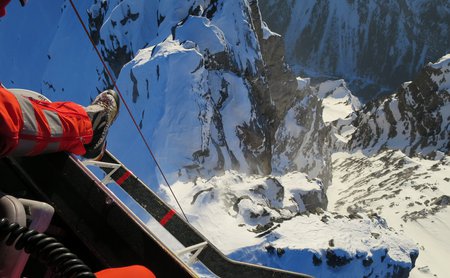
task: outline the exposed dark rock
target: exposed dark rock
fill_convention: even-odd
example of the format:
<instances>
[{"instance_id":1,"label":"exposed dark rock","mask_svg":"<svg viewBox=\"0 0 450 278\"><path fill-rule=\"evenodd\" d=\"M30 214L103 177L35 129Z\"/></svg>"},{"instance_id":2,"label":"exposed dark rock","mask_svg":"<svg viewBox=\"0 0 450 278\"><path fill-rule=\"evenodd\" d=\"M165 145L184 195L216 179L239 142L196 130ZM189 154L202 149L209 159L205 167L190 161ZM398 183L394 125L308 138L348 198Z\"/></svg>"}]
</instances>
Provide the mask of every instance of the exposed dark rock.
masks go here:
<instances>
[{"instance_id":1,"label":"exposed dark rock","mask_svg":"<svg viewBox=\"0 0 450 278\"><path fill-rule=\"evenodd\" d=\"M121 25L126 25L129 20L133 21L137 20L138 16L139 18L139 13L134 13L134 15L128 7L127 13L120 21Z\"/></svg>"},{"instance_id":2,"label":"exposed dark rock","mask_svg":"<svg viewBox=\"0 0 450 278\"><path fill-rule=\"evenodd\" d=\"M292 103L296 98L298 94L297 89L297 83L295 75L291 72L286 63L285 58L284 42L281 36L275 35L264 38L263 33L263 23L258 5L258 1L255 0L250 2L252 22L261 47L261 51L264 61L265 76L268 80L267 89L270 93L270 98L274 101L276 110L275 127L283 119L288 109L292 107Z\"/></svg>"},{"instance_id":3,"label":"exposed dark rock","mask_svg":"<svg viewBox=\"0 0 450 278\"><path fill-rule=\"evenodd\" d=\"M370 257L366 258L362 261L362 263L364 267L368 267L372 265L373 261L374 260Z\"/></svg>"},{"instance_id":4,"label":"exposed dark rock","mask_svg":"<svg viewBox=\"0 0 450 278\"><path fill-rule=\"evenodd\" d=\"M265 247L266 251L271 255L275 255L275 253L278 257L282 257L285 253L285 250L281 248L275 248L274 246L270 245L269 245Z\"/></svg>"},{"instance_id":5,"label":"exposed dark rock","mask_svg":"<svg viewBox=\"0 0 450 278\"><path fill-rule=\"evenodd\" d=\"M203 193L207 192L211 192L213 189L213 187L210 187L210 188L203 190L198 191L193 197L193 200L191 201L191 205L194 204L199 196L200 195Z\"/></svg>"},{"instance_id":6,"label":"exposed dark rock","mask_svg":"<svg viewBox=\"0 0 450 278\"><path fill-rule=\"evenodd\" d=\"M334 247L335 246L334 243L334 239L329 240L329 244L328 242L329 247Z\"/></svg>"},{"instance_id":7,"label":"exposed dark rock","mask_svg":"<svg viewBox=\"0 0 450 278\"><path fill-rule=\"evenodd\" d=\"M256 229L252 230L252 232L259 233L256 237L259 238L263 237L269 234L277 228L278 228L282 225L278 224L276 225L275 226L273 222L269 222L268 224L263 226L259 225L258 225ZM258 227L261 232L258 232ZM263 230L263 229L267 227L268 227L267 229Z\"/></svg>"},{"instance_id":8,"label":"exposed dark rock","mask_svg":"<svg viewBox=\"0 0 450 278\"><path fill-rule=\"evenodd\" d=\"M345 256L341 256L337 255L335 251L332 249L327 249L326 256L327 262L326 260L327 265L333 268L341 267L351 262L353 258L349 258Z\"/></svg>"},{"instance_id":9,"label":"exposed dark rock","mask_svg":"<svg viewBox=\"0 0 450 278\"><path fill-rule=\"evenodd\" d=\"M133 84L132 100L135 104L136 103L139 96L138 85L138 81L134 75L132 70L130 70L130 78Z\"/></svg>"},{"instance_id":10,"label":"exposed dark rock","mask_svg":"<svg viewBox=\"0 0 450 278\"><path fill-rule=\"evenodd\" d=\"M218 8L218 5L223 5L217 0L211 0L209 6L205 10L203 15L208 18L211 19L212 17L216 12Z\"/></svg>"},{"instance_id":11,"label":"exposed dark rock","mask_svg":"<svg viewBox=\"0 0 450 278\"><path fill-rule=\"evenodd\" d=\"M351 219L362 219L362 216L357 213L352 213L347 216Z\"/></svg>"},{"instance_id":12,"label":"exposed dark rock","mask_svg":"<svg viewBox=\"0 0 450 278\"><path fill-rule=\"evenodd\" d=\"M320 258L315 254L313 254L312 259L313 265L316 266L320 266L322 263L322 259Z\"/></svg>"},{"instance_id":13,"label":"exposed dark rock","mask_svg":"<svg viewBox=\"0 0 450 278\"><path fill-rule=\"evenodd\" d=\"M272 222L270 222L265 225L257 225L256 228L251 230L252 232L256 233L260 233L264 232L268 230L274 226L274 223Z\"/></svg>"},{"instance_id":14,"label":"exposed dark rock","mask_svg":"<svg viewBox=\"0 0 450 278\"><path fill-rule=\"evenodd\" d=\"M265 247L266 251L270 254L274 254L276 249L274 246L270 245L269 245Z\"/></svg>"},{"instance_id":15,"label":"exposed dark rock","mask_svg":"<svg viewBox=\"0 0 450 278\"><path fill-rule=\"evenodd\" d=\"M307 211L314 213L316 212L317 208L320 208L326 210L328 202L327 199L326 194L322 191L311 191L306 194L300 196L304 204Z\"/></svg>"},{"instance_id":16,"label":"exposed dark rock","mask_svg":"<svg viewBox=\"0 0 450 278\"><path fill-rule=\"evenodd\" d=\"M127 45L122 45L124 46L118 46L114 49L108 49L106 48L101 51L103 58L107 61L111 68L113 72L115 77L117 78L123 66L127 63L132 59L133 55L130 49L129 49ZM115 44L119 45L119 43L116 37L112 36L108 39ZM103 45L104 43L101 38L100 40Z\"/></svg>"},{"instance_id":17,"label":"exposed dark rock","mask_svg":"<svg viewBox=\"0 0 450 278\"><path fill-rule=\"evenodd\" d=\"M160 14L159 15L159 10L157 13L157 26L159 27L164 20L165 18L166 17Z\"/></svg>"},{"instance_id":18,"label":"exposed dark rock","mask_svg":"<svg viewBox=\"0 0 450 278\"><path fill-rule=\"evenodd\" d=\"M377 239L381 236L380 235L379 233L371 233L371 236L375 238L376 239Z\"/></svg>"},{"instance_id":19,"label":"exposed dark rock","mask_svg":"<svg viewBox=\"0 0 450 278\"><path fill-rule=\"evenodd\" d=\"M285 250L282 248L277 248L277 253L278 257L282 257L285 253Z\"/></svg>"},{"instance_id":20,"label":"exposed dark rock","mask_svg":"<svg viewBox=\"0 0 450 278\"><path fill-rule=\"evenodd\" d=\"M419 255L419 253L417 252L411 252L410 255L410 257L412 265L411 269L415 267L415 263Z\"/></svg>"},{"instance_id":21,"label":"exposed dark rock","mask_svg":"<svg viewBox=\"0 0 450 278\"><path fill-rule=\"evenodd\" d=\"M321 221L325 223L328 223L329 217L328 215L324 215L323 217L322 215Z\"/></svg>"},{"instance_id":22,"label":"exposed dark rock","mask_svg":"<svg viewBox=\"0 0 450 278\"><path fill-rule=\"evenodd\" d=\"M98 7L94 10L88 10L87 15L88 13L88 19L90 35L95 45L98 45L100 41L100 29L104 22L104 17L108 8L108 1L95 0L93 7Z\"/></svg>"},{"instance_id":23,"label":"exposed dark rock","mask_svg":"<svg viewBox=\"0 0 450 278\"><path fill-rule=\"evenodd\" d=\"M445 207L450 204L450 196L446 195L442 195L432 202L433 205L437 205L440 206Z\"/></svg>"}]
</instances>

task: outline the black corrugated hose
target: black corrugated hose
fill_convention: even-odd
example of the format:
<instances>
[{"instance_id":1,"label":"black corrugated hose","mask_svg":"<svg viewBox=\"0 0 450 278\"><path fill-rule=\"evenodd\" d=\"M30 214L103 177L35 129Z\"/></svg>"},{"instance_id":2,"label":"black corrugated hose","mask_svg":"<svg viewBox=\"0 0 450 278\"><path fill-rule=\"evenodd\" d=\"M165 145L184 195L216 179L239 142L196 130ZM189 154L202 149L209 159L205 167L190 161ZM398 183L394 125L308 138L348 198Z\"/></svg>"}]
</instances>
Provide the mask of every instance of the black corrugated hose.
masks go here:
<instances>
[{"instance_id":1,"label":"black corrugated hose","mask_svg":"<svg viewBox=\"0 0 450 278\"><path fill-rule=\"evenodd\" d=\"M56 273L62 277L75 278L88 278L95 277L90 268L81 261L76 255L72 253L61 243L54 238L26 227L21 226L16 223L10 223L7 218L2 218L0 221L0 242L2 242L6 239L5 243L9 246L14 245L15 249L20 250L24 249L26 253L28 253L35 257L49 267L54 269Z\"/></svg>"}]
</instances>

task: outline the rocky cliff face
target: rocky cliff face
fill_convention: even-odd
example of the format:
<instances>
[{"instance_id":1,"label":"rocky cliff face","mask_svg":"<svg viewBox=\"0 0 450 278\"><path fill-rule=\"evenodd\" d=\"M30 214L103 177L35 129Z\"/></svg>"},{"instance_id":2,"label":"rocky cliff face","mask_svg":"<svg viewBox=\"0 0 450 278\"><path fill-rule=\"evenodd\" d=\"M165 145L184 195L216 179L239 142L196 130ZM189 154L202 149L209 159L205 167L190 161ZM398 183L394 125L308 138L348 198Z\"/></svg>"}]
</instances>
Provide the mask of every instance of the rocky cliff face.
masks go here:
<instances>
[{"instance_id":1,"label":"rocky cliff face","mask_svg":"<svg viewBox=\"0 0 450 278\"><path fill-rule=\"evenodd\" d=\"M350 148L370 150L377 152L384 149L400 150L410 156L420 155L425 156L435 156L438 151L448 155L450 148L450 56L446 56L436 63L427 65L417 77L411 82L406 83L393 95L379 100L370 102L361 110L353 124L357 129L350 142Z\"/></svg>"},{"instance_id":2,"label":"rocky cliff face","mask_svg":"<svg viewBox=\"0 0 450 278\"><path fill-rule=\"evenodd\" d=\"M275 173L284 173L294 171L299 171L310 174L313 177L319 177L327 187L331 182L332 177L331 164L331 140L329 127L324 124L322 100L318 97L315 89L308 87L300 94L291 108L287 111L286 115L277 131L275 136L276 140L273 149L272 165Z\"/></svg>"},{"instance_id":3,"label":"rocky cliff face","mask_svg":"<svg viewBox=\"0 0 450 278\"><path fill-rule=\"evenodd\" d=\"M414 236L422 250L416 268L413 272L415 276L431 274L438 277L445 277L447 269L446 261L440 254L448 254L448 245L435 244L447 237L449 213L448 207L450 178L448 178L449 166L450 120L450 56L446 55L434 63L429 63L413 81L404 83L394 94L368 103L359 111L344 119L340 119L331 123L337 149L332 156L333 166L333 184L327 192L330 203L329 209L351 213L372 213L385 217L392 227Z\"/></svg>"},{"instance_id":4,"label":"rocky cliff face","mask_svg":"<svg viewBox=\"0 0 450 278\"><path fill-rule=\"evenodd\" d=\"M270 174L274 167L278 170L298 170L324 179L326 184L330 181L326 177L330 163L328 154L321 148L307 154L314 166L307 166L306 160L286 169L272 165L274 156L280 156L287 149L279 146L287 142L278 143L286 112L295 106L303 108L294 109L299 127L308 130L314 127L314 135L306 137L299 133L296 139L300 144L300 149L289 150L289 156L300 156L318 140L316 133L321 131L320 102L311 92L298 90L296 78L285 63L283 40L278 34L272 33L261 19L257 1L195 1L191 3L160 2L132 5L128 2L98 1L89 10L89 19L92 35L100 46L102 54L120 80L132 78L133 86L124 85L134 103L149 102L156 106L162 104L154 91L166 91L167 106L177 105L170 99L180 92L167 91L167 86L186 79L184 91L190 87L198 89L195 98L188 99L197 109L196 113L187 112L186 124L197 131L185 137L191 140L170 148L177 150L184 147L187 160L182 164L168 157L167 169L182 170L191 175L210 175L233 169L255 174ZM180 44L180 52L187 58L180 58L180 62L192 56L195 61L190 74L197 77L189 80L188 74L179 77L177 69L161 65L155 58L165 53L176 44ZM144 130L149 130L160 124L159 120L149 118L147 110L152 108L143 106L136 113L142 116L139 120ZM237 100L241 117L235 121L226 120L238 109L233 105ZM162 139L170 132L166 129L158 131ZM316 116L308 117L311 110L317 110ZM176 133L179 126L168 122ZM175 6L176 14L169 9L170 4ZM108 87L109 80L104 79L103 87ZM147 57L142 49L146 49L152 57ZM320 140L326 143L326 136L322 134ZM234 20L244 24L234 24ZM147 66L139 66L148 61ZM173 153L169 150L162 153Z\"/></svg>"},{"instance_id":5,"label":"rocky cliff face","mask_svg":"<svg viewBox=\"0 0 450 278\"><path fill-rule=\"evenodd\" d=\"M283 35L285 39L288 60L299 73L336 78L343 78L348 81L353 93L367 100L372 98L380 92L389 93L406 80L412 80L416 73L429 61L434 61L449 52L449 42L447 34L449 30L450 2L443 0L434 1L418 0L387 1L379 0L368 1L362 0L341 1L323 0L319 1L271 0L261 0L260 4L263 16L271 29Z\"/></svg>"}]
</instances>

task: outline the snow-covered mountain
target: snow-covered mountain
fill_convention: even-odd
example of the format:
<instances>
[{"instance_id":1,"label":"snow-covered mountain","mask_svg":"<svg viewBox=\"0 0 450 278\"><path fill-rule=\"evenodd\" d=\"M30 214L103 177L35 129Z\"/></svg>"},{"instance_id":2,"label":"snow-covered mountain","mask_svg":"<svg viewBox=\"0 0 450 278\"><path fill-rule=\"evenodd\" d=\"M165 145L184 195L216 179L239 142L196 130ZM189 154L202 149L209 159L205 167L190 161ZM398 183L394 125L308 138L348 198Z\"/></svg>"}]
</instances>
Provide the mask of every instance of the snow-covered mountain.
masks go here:
<instances>
[{"instance_id":1,"label":"snow-covered mountain","mask_svg":"<svg viewBox=\"0 0 450 278\"><path fill-rule=\"evenodd\" d=\"M404 83L395 94L369 103L362 109L344 120L335 121L333 130L341 148L333 154L333 184L327 192L330 204L329 209L344 212L370 212L385 217L390 226L402 231L415 239L420 247L421 256L413 273L413 277L426 277L430 276L445 277L447 273L446 258L450 251L450 246L447 237L449 231L450 212L447 206L450 202L449 150L450 122L450 56L446 55L434 63L429 63L413 81Z\"/></svg>"},{"instance_id":2,"label":"snow-covered mountain","mask_svg":"<svg viewBox=\"0 0 450 278\"><path fill-rule=\"evenodd\" d=\"M324 204L323 187L319 181L311 179L302 173L294 172L281 176L259 177L255 176L251 177L228 171L225 175L208 180L199 178L195 183L177 182L173 187L178 196L182 196L181 203L188 204L185 208L191 222L215 244L232 258L313 275L319 277L406 277L417 258L418 250L414 243L395 231L388 227L384 219L375 214L353 213L338 213L323 210Z\"/></svg>"},{"instance_id":3,"label":"snow-covered mountain","mask_svg":"<svg viewBox=\"0 0 450 278\"><path fill-rule=\"evenodd\" d=\"M427 65L414 81L405 83L395 94L369 103L362 109L353 124L359 128L352 136L350 144L351 149L361 148L378 152L383 148L402 150L406 154L410 156L419 154L425 156L435 156L437 152L448 154L450 150L450 60L450 55L442 57L437 63Z\"/></svg>"},{"instance_id":4,"label":"snow-covered mountain","mask_svg":"<svg viewBox=\"0 0 450 278\"><path fill-rule=\"evenodd\" d=\"M257 1L194 0L190 1L168 0L161 1L93 0L77 4L94 42L117 79L117 85L191 222L224 252L232 258L310 274L320 277L406 277L414 266L420 249L429 258L445 258L450 250L444 243L437 253L428 249L435 241L419 242L428 229L402 230L403 214L410 223L425 211L425 222L438 214L443 226L447 225L448 151L448 85L447 57L429 66L420 78L404 86L394 95L362 107L357 98L351 93L345 80L334 80L317 83L294 75L286 63L283 37L271 31L263 21ZM31 1L24 10L12 3L7 17L0 19L0 58L7 65L0 69L1 81L8 87L23 87L42 92L53 100L73 100L85 105L101 90L110 87L111 83L68 3ZM126 110L122 110L109 136L108 148L152 188L177 207L148 153ZM420 254L414 271L441 275L441 260L423 260ZM400 128L423 120L423 127L431 123L441 130ZM407 145L417 139L421 144L408 153ZM415 192L420 200L409 201L409 192ZM399 114L380 113L385 106ZM406 138L412 139L400 147L395 144ZM414 181L405 184L401 178L414 177ZM426 150L433 157L416 156ZM397 105L401 95L408 105ZM35 36L43 38L33 46ZM420 99L436 99L432 104ZM436 232L433 236L438 238L444 234ZM400 130L395 137L392 129ZM387 195L381 194L386 187Z\"/></svg>"},{"instance_id":5,"label":"snow-covered mountain","mask_svg":"<svg viewBox=\"0 0 450 278\"><path fill-rule=\"evenodd\" d=\"M450 29L450 2L446 0L370 0L335 1L331 0L308 0L304 1L288 0L260 0L262 13L270 28L284 37L288 60L297 73L336 79L345 78L356 95L368 100L381 93L388 94L406 80L412 80L424 65L450 52L450 41L447 35Z\"/></svg>"}]
</instances>

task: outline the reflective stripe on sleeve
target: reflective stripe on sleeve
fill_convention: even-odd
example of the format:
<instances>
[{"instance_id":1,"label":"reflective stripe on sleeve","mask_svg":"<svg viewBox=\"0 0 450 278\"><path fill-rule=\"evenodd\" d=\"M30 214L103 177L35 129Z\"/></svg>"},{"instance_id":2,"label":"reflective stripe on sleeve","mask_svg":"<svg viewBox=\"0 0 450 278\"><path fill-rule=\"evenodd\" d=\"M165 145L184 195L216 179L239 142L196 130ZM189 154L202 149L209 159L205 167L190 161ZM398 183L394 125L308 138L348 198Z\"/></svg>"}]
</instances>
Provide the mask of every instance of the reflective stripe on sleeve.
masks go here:
<instances>
[{"instance_id":1,"label":"reflective stripe on sleeve","mask_svg":"<svg viewBox=\"0 0 450 278\"><path fill-rule=\"evenodd\" d=\"M52 137L59 137L63 136L63 130L61 121L57 113L53 111L47 110L43 110L43 113L47 121L50 131Z\"/></svg>"},{"instance_id":2,"label":"reflective stripe on sleeve","mask_svg":"<svg viewBox=\"0 0 450 278\"><path fill-rule=\"evenodd\" d=\"M39 131L38 125L35 114L35 111L31 101L28 99L24 97L20 96L15 96L18 101L22 111L23 121L23 127L21 133L24 134L37 136Z\"/></svg>"},{"instance_id":3,"label":"reflective stripe on sleeve","mask_svg":"<svg viewBox=\"0 0 450 278\"><path fill-rule=\"evenodd\" d=\"M57 112L49 110L41 109L41 114L37 116L42 119L38 123L35 108L32 101L25 97L16 94L16 99L17 99L22 111L23 121L23 126L20 132L19 142L15 150L11 151L11 155L16 156L32 155L55 152L60 150L61 143L57 141L53 141L57 138L65 136L61 120Z\"/></svg>"}]
</instances>

